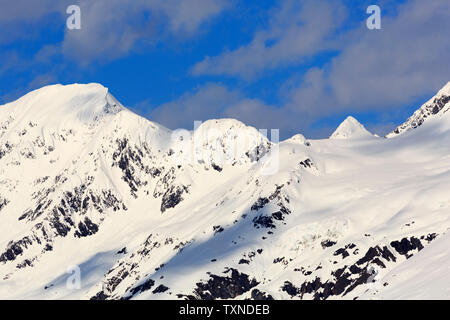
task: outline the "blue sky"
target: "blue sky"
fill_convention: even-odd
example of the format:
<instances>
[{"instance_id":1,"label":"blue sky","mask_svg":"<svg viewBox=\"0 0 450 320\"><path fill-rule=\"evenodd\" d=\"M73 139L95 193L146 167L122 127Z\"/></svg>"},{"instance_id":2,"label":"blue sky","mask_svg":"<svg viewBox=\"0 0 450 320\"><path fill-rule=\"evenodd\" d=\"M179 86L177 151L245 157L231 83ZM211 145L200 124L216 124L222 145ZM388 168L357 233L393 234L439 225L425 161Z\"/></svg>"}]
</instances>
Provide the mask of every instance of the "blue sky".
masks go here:
<instances>
[{"instance_id":1,"label":"blue sky","mask_svg":"<svg viewBox=\"0 0 450 320\"><path fill-rule=\"evenodd\" d=\"M0 104L9 102L32 90L54 83L102 83L123 104L143 116L174 129L181 127L192 129L194 120L206 120L210 118L232 117L259 128L279 128L281 137L285 138L299 132L313 138L327 137L347 115L353 115L375 133L384 134L402 121L450 80L450 43L448 35L450 28L450 2L446 0L361 1L347 0L226 1L222 0L63 0L59 1L47 0L0 0ZM66 25L66 7L72 3L81 7L81 30L67 30ZM366 26L366 9L371 3L381 7L381 30L369 30Z\"/></svg>"}]
</instances>

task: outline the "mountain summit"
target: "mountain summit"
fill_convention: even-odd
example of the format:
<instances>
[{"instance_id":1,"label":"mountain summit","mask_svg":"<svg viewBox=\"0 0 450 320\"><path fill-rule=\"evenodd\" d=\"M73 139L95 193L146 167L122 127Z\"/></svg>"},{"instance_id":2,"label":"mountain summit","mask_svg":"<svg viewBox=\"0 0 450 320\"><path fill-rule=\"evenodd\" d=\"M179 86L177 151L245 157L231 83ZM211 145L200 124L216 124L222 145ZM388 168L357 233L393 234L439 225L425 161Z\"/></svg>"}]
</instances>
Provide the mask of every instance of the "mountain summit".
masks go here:
<instances>
[{"instance_id":1,"label":"mountain summit","mask_svg":"<svg viewBox=\"0 0 450 320\"><path fill-rule=\"evenodd\" d=\"M369 137L373 137L373 135L359 122L353 117L349 116L344 120L330 137L330 139L359 139Z\"/></svg>"},{"instance_id":2,"label":"mountain summit","mask_svg":"<svg viewBox=\"0 0 450 320\"><path fill-rule=\"evenodd\" d=\"M29 121L33 121L52 126L62 126L66 124L95 122L107 115L115 114L125 109L108 91L109 90L100 84L92 83L90 84L51 85L32 91L16 101L5 105L0 112L0 117L7 117L6 113L17 119L25 119Z\"/></svg>"}]
</instances>

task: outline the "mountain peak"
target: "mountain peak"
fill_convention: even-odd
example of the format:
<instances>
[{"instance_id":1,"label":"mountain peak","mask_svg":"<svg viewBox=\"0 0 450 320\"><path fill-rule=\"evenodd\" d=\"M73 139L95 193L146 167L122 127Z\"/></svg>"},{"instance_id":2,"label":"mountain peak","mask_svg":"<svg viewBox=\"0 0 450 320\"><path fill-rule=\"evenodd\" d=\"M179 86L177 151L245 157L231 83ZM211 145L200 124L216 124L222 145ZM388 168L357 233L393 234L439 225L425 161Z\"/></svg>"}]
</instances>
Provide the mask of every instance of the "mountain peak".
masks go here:
<instances>
[{"instance_id":1,"label":"mountain peak","mask_svg":"<svg viewBox=\"0 0 450 320\"><path fill-rule=\"evenodd\" d=\"M298 144L302 144L306 146L310 146L310 142L306 139L304 135L300 134L296 134L290 138L286 140L285 141L285 142Z\"/></svg>"},{"instance_id":2,"label":"mountain peak","mask_svg":"<svg viewBox=\"0 0 450 320\"><path fill-rule=\"evenodd\" d=\"M205 130L213 128L215 129L222 130L235 129L240 128L244 128L249 127L242 122L238 120L230 118L221 118L219 119L211 119L201 123L201 125L196 129L199 130Z\"/></svg>"},{"instance_id":3,"label":"mountain peak","mask_svg":"<svg viewBox=\"0 0 450 320\"><path fill-rule=\"evenodd\" d=\"M59 124L70 121L87 122L94 121L108 114L115 114L125 109L108 91L106 87L96 83L80 84L63 85L59 84L46 86L29 93L15 101L4 106L4 112L9 113L15 118L25 118L35 121L40 120L40 122L58 126Z\"/></svg>"},{"instance_id":4,"label":"mountain peak","mask_svg":"<svg viewBox=\"0 0 450 320\"><path fill-rule=\"evenodd\" d=\"M357 138L361 138L373 135L368 131L366 129L361 123L352 116L348 116L339 126L330 137L330 139L344 139Z\"/></svg>"},{"instance_id":5,"label":"mountain peak","mask_svg":"<svg viewBox=\"0 0 450 320\"><path fill-rule=\"evenodd\" d=\"M248 126L242 122L238 120L229 118L223 118L221 119L214 119L208 120L202 123L194 132L194 136L198 137L202 137L201 140L209 141L210 143L217 140L217 139L231 142L232 141L238 139L242 142L247 140L255 142L258 141L262 141L267 142L267 137L255 128L251 126Z\"/></svg>"},{"instance_id":6,"label":"mountain peak","mask_svg":"<svg viewBox=\"0 0 450 320\"><path fill-rule=\"evenodd\" d=\"M450 82L448 82L443 88L438 91L438 93L429 100L418 109L414 113L409 119L405 122L399 126L393 131L386 135L387 138L391 138L403 133L419 127L423 125L427 120L443 116L450 108Z\"/></svg>"}]
</instances>

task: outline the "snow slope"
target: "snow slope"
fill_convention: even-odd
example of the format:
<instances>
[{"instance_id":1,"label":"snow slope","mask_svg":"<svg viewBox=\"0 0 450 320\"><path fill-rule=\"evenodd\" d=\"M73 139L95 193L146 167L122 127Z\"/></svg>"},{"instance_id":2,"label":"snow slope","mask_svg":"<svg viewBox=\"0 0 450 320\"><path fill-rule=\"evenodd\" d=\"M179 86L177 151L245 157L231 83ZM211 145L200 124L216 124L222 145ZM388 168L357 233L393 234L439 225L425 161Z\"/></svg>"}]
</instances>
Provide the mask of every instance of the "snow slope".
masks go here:
<instances>
[{"instance_id":1,"label":"snow slope","mask_svg":"<svg viewBox=\"0 0 450 320\"><path fill-rule=\"evenodd\" d=\"M450 225L450 123L446 103L435 116L425 119L422 126L391 139L375 137L353 118L347 118L330 139L307 140L300 134L279 143L270 142L264 133L233 119L208 120L192 131L172 131L136 115L125 108L100 84L43 87L0 109L0 299L295 299L450 298L445 282L450 261L445 249ZM77 287L70 284L79 271Z\"/></svg>"},{"instance_id":2,"label":"snow slope","mask_svg":"<svg viewBox=\"0 0 450 320\"><path fill-rule=\"evenodd\" d=\"M436 300L450 297L450 289L449 285L450 281L450 254L449 250L450 246L450 236L447 234L441 238L437 240L426 249L420 252L404 263L396 267L379 281L387 286L381 290L374 288L363 295L362 298L375 299L431 299Z\"/></svg>"}]
</instances>

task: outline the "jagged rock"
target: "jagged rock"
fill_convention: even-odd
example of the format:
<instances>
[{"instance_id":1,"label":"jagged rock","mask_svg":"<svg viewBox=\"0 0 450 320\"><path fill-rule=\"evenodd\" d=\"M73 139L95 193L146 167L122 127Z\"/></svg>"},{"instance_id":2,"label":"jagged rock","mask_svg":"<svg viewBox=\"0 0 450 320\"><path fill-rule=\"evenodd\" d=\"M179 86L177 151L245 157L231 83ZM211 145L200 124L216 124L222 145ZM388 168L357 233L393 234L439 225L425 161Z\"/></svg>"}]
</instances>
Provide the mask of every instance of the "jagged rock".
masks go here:
<instances>
[{"instance_id":1,"label":"jagged rock","mask_svg":"<svg viewBox=\"0 0 450 320\"><path fill-rule=\"evenodd\" d=\"M210 275L210 279L206 282L201 282L197 283L197 288L194 290L195 298L204 300L227 299L234 298L243 294L259 284L255 279L250 279L248 274L240 273L237 269L230 268L224 272L228 274L231 272L230 276L226 276Z\"/></svg>"}]
</instances>

